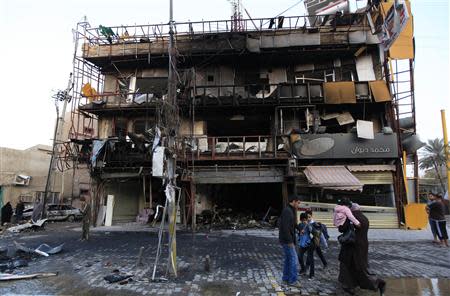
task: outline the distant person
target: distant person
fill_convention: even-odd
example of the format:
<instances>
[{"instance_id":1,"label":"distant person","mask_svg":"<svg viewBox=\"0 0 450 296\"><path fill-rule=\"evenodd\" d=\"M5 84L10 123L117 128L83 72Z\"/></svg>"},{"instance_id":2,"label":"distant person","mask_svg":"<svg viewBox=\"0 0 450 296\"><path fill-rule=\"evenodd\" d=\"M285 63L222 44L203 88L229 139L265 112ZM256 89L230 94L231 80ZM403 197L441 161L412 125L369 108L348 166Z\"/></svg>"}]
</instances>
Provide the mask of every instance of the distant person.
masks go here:
<instances>
[{"instance_id":1,"label":"distant person","mask_svg":"<svg viewBox=\"0 0 450 296\"><path fill-rule=\"evenodd\" d=\"M2 207L1 212L1 225L3 225L5 223L10 223L13 213L13 209L9 201Z\"/></svg>"},{"instance_id":2,"label":"distant person","mask_svg":"<svg viewBox=\"0 0 450 296\"><path fill-rule=\"evenodd\" d=\"M343 224L338 226L338 230L344 235L348 232L354 232L353 240L349 241L340 241L341 247L338 258L340 262L338 280L341 283L343 290L352 295L355 295L355 288L359 287L362 289L366 289L380 292L380 296L384 294L386 284L385 281L369 274L367 268L368 267L367 258L365 251L368 246L367 237L369 226L368 218L359 211L359 207L355 206L352 216L357 221L359 226L355 228L351 227L353 223L347 215ZM352 206L351 201L347 199L339 201L341 202L339 203L348 205L349 210Z\"/></svg>"},{"instance_id":3,"label":"distant person","mask_svg":"<svg viewBox=\"0 0 450 296\"><path fill-rule=\"evenodd\" d=\"M22 202L22 198L20 198L18 203L17 203L15 211L16 216L16 220L17 224L19 222L23 219L23 213L25 209L25 206L23 200Z\"/></svg>"},{"instance_id":4,"label":"distant person","mask_svg":"<svg viewBox=\"0 0 450 296\"><path fill-rule=\"evenodd\" d=\"M436 233L441 245L448 247L448 235L446 227L445 210L445 206L443 202L443 199L441 195L433 192L433 194L435 201L431 203L428 207L429 213L429 218L432 224L435 229Z\"/></svg>"},{"instance_id":5,"label":"distant person","mask_svg":"<svg viewBox=\"0 0 450 296\"><path fill-rule=\"evenodd\" d=\"M81 209L82 215L82 236L81 240L83 241L86 240L86 242L89 238L90 219L91 217L91 207L89 203L84 199L82 201L82 211Z\"/></svg>"},{"instance_id":6,"label":"distant person","mask_svg":"<svg viewBox=\"0 0 450 296\"><path fill-rule=\"evenodd\" d=\"M430 227L433 237L433 243L440 244L440 241L437 235L437 232L436 225L431 218L430 213L430 206L431 204L436 202L434 194L431 193L431 191L428 195L428 201L426 209L426 211L428 215L428 219Z\"/></svg>"},{"instance_id":7,"label":"distant person","mask_svg":"<svg viewBox=\"0 0 450 296\"><path fill-rule=\"evenodd\" d=\"M296 236L295 231L297 226L296 219L297 221L296 215L297 216L296 212L298 207L299 200L296 195L289 195L288 200L289 204L284 208L279 219L279 241L282 247L284 255L284 260L282 281L290 286L299 287L297 269L297 265L298 259L296 249Z\"/></svg>"}]
</instances>

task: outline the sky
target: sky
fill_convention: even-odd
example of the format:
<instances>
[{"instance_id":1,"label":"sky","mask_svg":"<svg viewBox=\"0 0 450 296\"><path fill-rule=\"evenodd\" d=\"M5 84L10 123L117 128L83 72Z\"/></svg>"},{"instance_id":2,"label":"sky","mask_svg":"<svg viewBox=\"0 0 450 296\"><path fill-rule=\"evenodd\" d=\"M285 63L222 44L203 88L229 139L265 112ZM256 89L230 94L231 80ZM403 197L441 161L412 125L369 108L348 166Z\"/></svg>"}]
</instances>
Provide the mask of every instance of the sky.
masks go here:
<instances>
[{"instance_id":1,"label":"sky","mask_svg":"<svg viewBox=\"0 0 450 296\"><path fill-rule=\"evenodd\" d=\"M85 15L92 27L141 24L168 23L169 0L129 0L125 1L111 0L53 0L0 0L0 33L2 37L0 51L0 147L23 149L39 144L51 144L56 118L56 113L52 96L56 90L65 89L72 67L72 57L74 49L72 30ZM443 136L440 118L440 109L447 109L447 121L450 122L449 37L449 5L447 0L412 0L416 45L415 80L416 111L418 132L422 140ZM186 21L229 19L231 14L231 6L227 0L174 0L174 19L179 22ZM253 18L275 16L299 2L298 0L243 0L243 4ZM303 15L303 4L298 4L283 15Z\"/></svg>"}]
</instances>

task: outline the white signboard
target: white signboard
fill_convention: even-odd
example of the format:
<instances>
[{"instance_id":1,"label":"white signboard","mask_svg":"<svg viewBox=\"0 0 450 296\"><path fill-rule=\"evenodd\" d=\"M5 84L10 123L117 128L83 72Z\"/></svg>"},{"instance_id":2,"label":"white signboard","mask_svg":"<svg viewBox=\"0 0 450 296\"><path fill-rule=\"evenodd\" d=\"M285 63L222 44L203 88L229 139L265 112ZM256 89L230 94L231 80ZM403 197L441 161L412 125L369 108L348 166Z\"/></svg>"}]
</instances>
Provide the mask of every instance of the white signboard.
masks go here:
<instances>
[{"instance_id":1,"label":"white signboard","mask_svg":"<svg viewBox=\"0 0 450 296\"><path fill-rule=\"evenodd\" d=\"M379 35L382 45L385 51L389 50L389 49L398 37L405 27L409 18L409 15L407 6L405 3L396 1L387 12L383 25L381 33Z\"/></svg>"},{"instance_id":2,"label":"white signboard","mask_svg":"<svg viewBox=\"0 0 450 296\"><path fill-rule=\"evenodd\" d=\"M357 120L357 134L358 138L369 139L374 139L373 121L369 121Z\"/></svg>"}]
</instances>

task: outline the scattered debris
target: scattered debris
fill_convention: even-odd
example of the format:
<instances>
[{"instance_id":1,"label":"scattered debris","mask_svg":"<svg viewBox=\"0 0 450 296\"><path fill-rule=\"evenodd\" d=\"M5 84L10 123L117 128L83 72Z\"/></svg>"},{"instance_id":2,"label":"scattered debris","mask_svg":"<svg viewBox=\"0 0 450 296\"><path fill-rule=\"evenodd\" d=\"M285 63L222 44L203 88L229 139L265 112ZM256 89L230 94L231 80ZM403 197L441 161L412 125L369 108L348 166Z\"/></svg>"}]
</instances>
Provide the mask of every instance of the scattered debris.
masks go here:
<instances>
[{"instance_id":1,"label":"scattered debris","mask_svg":"<svg viewBox=\"0 0 450 296\"><path fill-rule=\"evenodd\" d=\"M155 282L167 282L168 280L169 279L162 277L158 277L160 278L156 278L151 281Z\"/></svg>"},{"instance_id":2,"label":"scattered debris","mask_svg":"<svg viewBox=\"0 0 450 296\"><path fill-rule=\"evenodd\" d=\"M48 219L41 219L35 222L32 221L31 223L29 222L19 225L8 228L7 230L12 233L18 233L26 229L33 228L38 228L42 227L47 220Z\"/></svg>"},{"instance_id":3,"label":"scattered debris","mask_svg":"<svg viewBox=\"0 0 450 296\"><path fill-rule=\"evenodd\" d=\"M61 252L62 248L65 245L63 244L62 244L53 248L50 246L46 244L42 244L34 251L38 251L51 255L56 254L60 252Z\"/></svg>"},{"instance_id":4,"label":"scattered debris","mask_svg":"<svg viewBox=\"0 0 450 296\"><path fill-rule=\"evenodd\" d=\"M199 230L203 227L218 229L231 229L233 230L251 228L271 228L276 227L276 223L278 218L276 209L271 208L264 214L259 215L242 213L234 213L232 209L228 208L220 209L213 207L213 209L204 210L199 214L197 216L197 226Z\"/></svg>"},{"instance_id":5,"label":"scattered debris","mask_svg":"<svg viewBox=\"0 0 450 296\"><path fill-rule=\"evenodd\" d=\"M113 273L115 274L111 274L104 277L104 281L105 279L108 283L112 283L121 282L132 277L134 275L127 274L123 274Z\"/></svg>"},{"instance_id":6,"label":"scattered debris","mask_svg":"<svg viewBox=\"0 0 450 296\"><path fill-rule=\"evenodd\" d=\"M10 260L5 263L1 263L0 266L0 272L3 272L7 270L12 270L19 267L23 267L28 266L28 261L24 259L17 259L13 260Z\"/></svg>"},{"instance_id":7,"label":"scattered debris","mask_svg":"<svg viewBox=\"0 0 450 296\"><path fill-rule=\"evenodd\" d=\"M26 274L22 274L20 275L16 274L0 273L0 281L18 280L22 279L26 279L43 278L48 277L57 276L57 273L42 273Z\"/></svg>"},{"instance_id":8,"label":"scattered debris","mask_svg":"<svg viewBox=\"0 0 450 296\"><path fill-rule=\"evenodd\" d=\"M29 248L21 244L14 241L15 246L17 249L26 253L36 253L43 256L47 257L50 255L56 254L60 252L61 251L64 244L62 244L58 246L53 248L46 244L40 244L38 248L34 249Z\"/></svg>"}]
</instances>

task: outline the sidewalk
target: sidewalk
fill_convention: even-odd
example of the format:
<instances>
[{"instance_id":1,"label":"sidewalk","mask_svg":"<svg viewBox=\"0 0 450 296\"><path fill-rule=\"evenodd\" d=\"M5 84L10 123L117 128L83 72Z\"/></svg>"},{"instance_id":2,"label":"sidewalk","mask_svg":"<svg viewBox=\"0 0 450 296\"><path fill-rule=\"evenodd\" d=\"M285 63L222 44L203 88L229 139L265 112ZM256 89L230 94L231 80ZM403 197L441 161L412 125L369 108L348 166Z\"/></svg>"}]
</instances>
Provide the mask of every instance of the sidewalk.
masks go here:
<instances>
[{"instance_id":1,"label":"sidewalk","mask_svg":"<svg viewBox=\"0 0 450 296\"><path fill-rule=\"evenodd\" d=\"M397 241L401 242L412 241L432 241L431 231L429 229L421 230L388 229L370 229L368 235L370 241ZM149 225L133 222L109 226L91 227L90 232L141 232L156 233L159 229L159 223L153 227ZM271 229L261 229L251 228L253 229L231 230L213 230L209 233L215 233L227 235L253 236L267 238L278 238L278 229L275 228ZM329 228L330 241L336 241L339 234L338 230L335 228ZM177 230L181 232L186 232L182 225L178 225ZM74 227L72 231L81 231L81 227ZM204 231L199 231L196 233L200 234L205 233ZM449 224L447 227L449 232L450 232Z\"/></svg>"},{"instance_id":2,"label":"sidewalk","mask_svg":"<svg viewBox=\"0 0 450 296\"><path fill-rule=\"evenodd\" d=\"M369 241L397 241L401 242L412 241L431 241L432 239L431 231L427 229L425 230L414 230L392 229L371 229L368 233ZM249 229L247 230L220 230L221 233L231 235L231 234L247 236L252 236L270 238L278 237L278 230L276 229L271 230L263 229ZM335 228L329 228L330 241L336 241L339 234L338 230Z\"/></svg>"}]
</instances>

